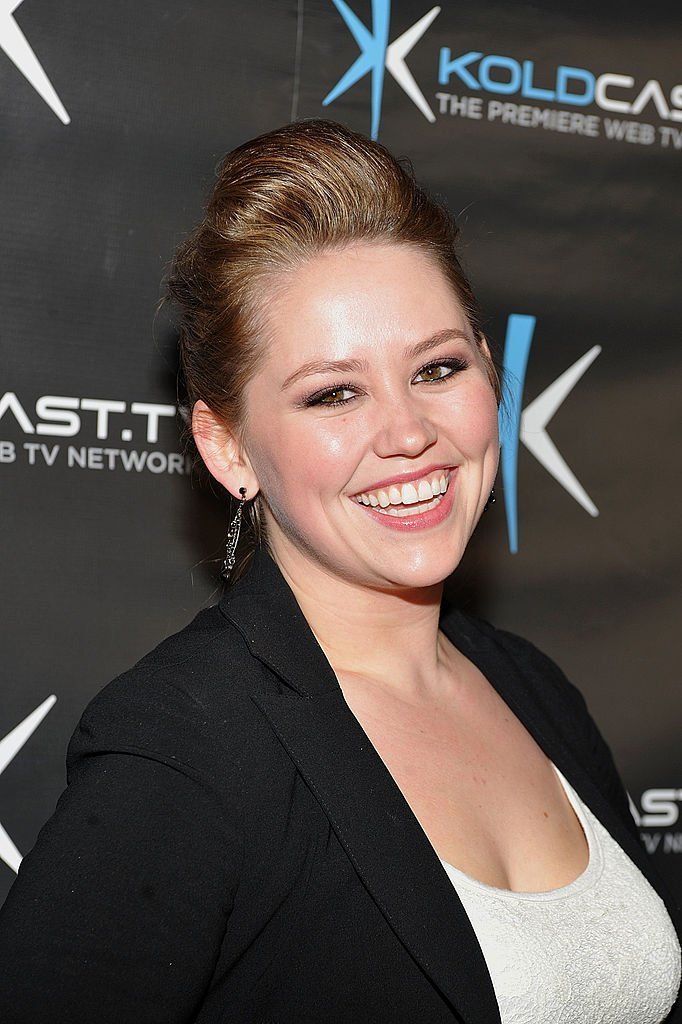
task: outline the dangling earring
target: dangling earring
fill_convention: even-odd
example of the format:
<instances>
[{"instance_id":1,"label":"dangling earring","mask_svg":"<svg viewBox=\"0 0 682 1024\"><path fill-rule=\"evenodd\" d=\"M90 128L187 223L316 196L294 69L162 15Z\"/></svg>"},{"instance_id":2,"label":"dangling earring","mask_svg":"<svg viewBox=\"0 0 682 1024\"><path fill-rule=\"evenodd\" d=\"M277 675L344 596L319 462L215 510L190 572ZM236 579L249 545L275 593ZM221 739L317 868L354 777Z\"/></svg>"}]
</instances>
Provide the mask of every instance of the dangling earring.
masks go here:
<instances>
[{"instance_id":1,"label":"dangling earring","mask_svg":"<svg viewBox=\"0 0 682 1024\"><path fill-rule=\"evenodd\" d=\"M246 489L240 486L239 491L240 496L239 505L235 514L230 524L226 544L226 552L222 568L220 574L223 580L227 581L236 562L236 552L239 539L242 520L243 507L246 501Z\"/></svg>"},{"instance_id":2,"label":"dangling earring","mask_svg":"<svg viewBox=\"0 0 682 1024\"><path fill-rule=\"evenodd\" d=\"M494 487L493 487L488 498L484 507L483 512L487 511L490 507L492 505L496 502L496 497Z\"/></svg>"}]
</instances>

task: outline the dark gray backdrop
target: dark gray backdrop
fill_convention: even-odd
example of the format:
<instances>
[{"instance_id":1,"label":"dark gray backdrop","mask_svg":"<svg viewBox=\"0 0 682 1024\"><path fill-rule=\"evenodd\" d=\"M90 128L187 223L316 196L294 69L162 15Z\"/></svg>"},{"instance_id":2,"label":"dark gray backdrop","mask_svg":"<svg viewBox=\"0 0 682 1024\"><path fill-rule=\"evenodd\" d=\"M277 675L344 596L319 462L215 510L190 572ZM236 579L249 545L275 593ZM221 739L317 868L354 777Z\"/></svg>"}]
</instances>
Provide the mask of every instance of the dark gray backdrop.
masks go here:
<instances>
[{"instance_id":1,"label":"dark gray backdrop","mask_svg":"<svg viewBox=\"0 0 682 1024\"><path fill-rule=\"evenodd\" d=\"M0 260L0 478L2 485L2 687L0 705L0 900L64 785L64 749L83 707L98 688L216 596L216 562L225 529L225 507L185 473L176 420L166 414L175 402L173 335L165 318L154 316L162 272L177 243L196 220L220 155L245 139L296 117L330 116L368 133L372 124L370 72L325 108L321 103L361 52L333 0L267 0L251 5L214 0L94 5L83 0L25 0L12 15L0 14ZM680 365L678 199L682 134L679 18L663 4L575 5L549 13L534 5L445 1L404 60L434 119L430 122L409 95L411 85L399 63L390 75L378 31L365 50L383 84L378 137L396 153L411 156L420 177L460 214L464 257L485 311L485 327L503 357L510 315L536 317L522 399L524 409L595 345L602 349L547 423L547 432L600 514L591 516L521 442L518 457L518 553L511 554L502 500L486 516L450 589L451 597L543 647L581 687L618 760L647 844L680 891L682 764L676 642L679 632L677 389ZM430 0L374 0L375 29L384 13L391 44L433 9ZM20 32L60 98L63 120L33 87L38 74ZM454 59L480 53L438 83L441 47ZM372 34L372 6L367 0L352 0L352 9ZM557 68L569 68L567 86L574 98L556 97Z\"/></svg>"}]
</instances>

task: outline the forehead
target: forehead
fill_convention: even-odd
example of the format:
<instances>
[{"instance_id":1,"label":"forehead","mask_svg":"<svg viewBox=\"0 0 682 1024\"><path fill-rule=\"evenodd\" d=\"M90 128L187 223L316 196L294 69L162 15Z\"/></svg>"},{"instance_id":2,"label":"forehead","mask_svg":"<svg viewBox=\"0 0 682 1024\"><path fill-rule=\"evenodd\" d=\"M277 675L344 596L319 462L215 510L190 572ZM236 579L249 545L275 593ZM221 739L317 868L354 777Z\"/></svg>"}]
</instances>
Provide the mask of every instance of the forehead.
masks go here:
<instances>
[{"instance_id":1,"label":"forehead","mask_svg":"<svg viewBox=\"0 0 682 1024\"><path fill-rule=\"evenodd\" d=\"M315 358L342 359L357 355L391 355L440 331L460 329L474 342L467 316L452 285L436 262L415 246L373 243L362 243L317 254L298 267L274 275L266 285L261 296L262 309L266 327L268 360L288 373L293 363Z\"/></svg>"}]
</instances>

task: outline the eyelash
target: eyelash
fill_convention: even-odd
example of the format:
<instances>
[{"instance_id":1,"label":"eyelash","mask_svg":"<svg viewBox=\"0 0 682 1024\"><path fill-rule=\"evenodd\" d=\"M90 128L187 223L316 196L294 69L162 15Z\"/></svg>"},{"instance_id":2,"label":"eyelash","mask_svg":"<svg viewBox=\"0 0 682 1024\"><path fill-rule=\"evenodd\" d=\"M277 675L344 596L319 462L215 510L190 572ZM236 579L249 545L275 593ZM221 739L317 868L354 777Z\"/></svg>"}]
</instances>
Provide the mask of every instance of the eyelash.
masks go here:
<instances>
[{"instance_id":1,"label":"eyelash","mask_svg":"<svg viewBox=\"0 0 682 1024\"><path fill-rule=\"evenodd\" d=\"M336 393L355 390L354 385L349 382L336 385L332 387L305 397L300 404L305 407L323 406L329 408L335 408L346 404L356 398L356 393L349 398L326 402L322 401L327 397ZM452 378L456 372L460 372L469 368L469 363L460 357L442 359L423 365L415 376L418 376L428 370L439 367L447 367L451 372L439 378L429 381L421 382L430 386L440 384Z\"/></svg>"}]
</instances>

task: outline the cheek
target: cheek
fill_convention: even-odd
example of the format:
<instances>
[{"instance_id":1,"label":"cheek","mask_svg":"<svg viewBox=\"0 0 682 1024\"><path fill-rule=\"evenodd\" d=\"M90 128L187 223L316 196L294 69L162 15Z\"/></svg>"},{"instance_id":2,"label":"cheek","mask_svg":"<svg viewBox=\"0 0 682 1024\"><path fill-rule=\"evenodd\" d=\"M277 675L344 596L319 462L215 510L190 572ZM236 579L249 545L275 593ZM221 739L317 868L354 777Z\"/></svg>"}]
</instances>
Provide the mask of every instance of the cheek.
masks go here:
<instances>
[{"instance_id":1,"label":"cheek","mask_svg":"<svg viewBox=\"0 0 682 1024\"><path fill-rule=\"evenodd\" d=\"M349 448L349 434L344 417L339 417L333 426L326 425L313 432L306 432L306 444L308 448L308 452L316 458L322 466L332 470L343 463L347 456Z\"/></svg>"},{"instance_id":2,"label":"cheek","mask_svg":"<svg viewBox=\"0 0 682 1024\"><path fill-rule=\"evenodd\" d=\"M259 481L262 493L272 508L283 512L301 507L309 507L316 495L335 494L342 489L355 468L356 430L350 430L347 417L339 416L327 421L279 423L276 430L269 431L252 440L249 446L249 456Z\"/></svg>"},{"instance_id":3,"label":"cheek","mask_svg":"<svg viewBox=\"0 0 682 1024\"><path fill-rule=\"evenodd\" d=\"M498 409L494 393L488 382L474 386L459 398L456 411L456 422L457 436L463 448L467 449L473 453L489 447L499 446L498 423Z\"/></svg>"}]
</instances>

